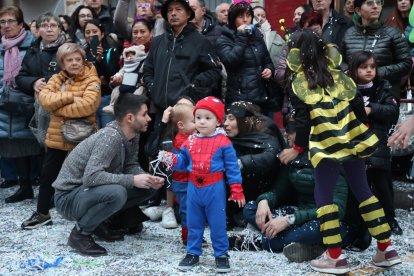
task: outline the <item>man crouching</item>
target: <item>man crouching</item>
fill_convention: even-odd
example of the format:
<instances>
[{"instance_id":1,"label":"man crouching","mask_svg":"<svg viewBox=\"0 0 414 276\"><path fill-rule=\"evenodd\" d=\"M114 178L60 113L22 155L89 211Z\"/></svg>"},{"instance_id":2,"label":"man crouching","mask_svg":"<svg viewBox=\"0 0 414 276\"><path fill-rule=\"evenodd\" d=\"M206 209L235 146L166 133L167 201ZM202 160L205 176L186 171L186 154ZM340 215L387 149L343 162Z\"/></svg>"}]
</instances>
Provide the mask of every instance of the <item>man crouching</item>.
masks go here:
<instances>
[{"instance_id":1,"label":"man crouching","mask_svg":"<svg viewBox=\"0 0 414 276\"><path fill-rule=\"evenodd\" d=\"M138 163L139 133L145 132L151 119L148 115L147 100L144 96L126 94L119 98L114 107L115 120L99 131L82 142L68 155L56 180L52 185L55 189L55 205L58 212L67 219L76 221L75 226L72 230L67 244L83 255L94 256L106 255L106 249L95 243L92 234L107 240L118 240L124 237L117 233L113 233L105 227L104 222L117 212L127 209L151 198L164 183L165 179L145 173Z\"/></svg>"}]
</instances>

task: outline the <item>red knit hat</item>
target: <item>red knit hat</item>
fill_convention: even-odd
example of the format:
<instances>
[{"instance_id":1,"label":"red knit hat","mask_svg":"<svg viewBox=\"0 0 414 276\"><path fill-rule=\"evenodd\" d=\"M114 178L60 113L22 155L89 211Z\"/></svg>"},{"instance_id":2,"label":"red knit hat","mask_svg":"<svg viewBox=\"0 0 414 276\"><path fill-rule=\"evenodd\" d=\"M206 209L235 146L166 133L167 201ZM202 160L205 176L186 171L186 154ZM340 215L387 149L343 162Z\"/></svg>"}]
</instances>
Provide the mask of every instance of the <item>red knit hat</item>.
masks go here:
<instances>
[{"instance_id":1,"label":"red knit hat","mask_svg":"<svg viewBox=\"0 0 414 276\"><path fill-rule=\"evenodd\" d=\"M215 114L220 124L223 123L224 117L224 105L221 101L221 100L217 98L212 96L208 96L198 101L194 109L193 115L196 111L198 109L205 109L210 111Z\"/></svg>"}]
</instances>

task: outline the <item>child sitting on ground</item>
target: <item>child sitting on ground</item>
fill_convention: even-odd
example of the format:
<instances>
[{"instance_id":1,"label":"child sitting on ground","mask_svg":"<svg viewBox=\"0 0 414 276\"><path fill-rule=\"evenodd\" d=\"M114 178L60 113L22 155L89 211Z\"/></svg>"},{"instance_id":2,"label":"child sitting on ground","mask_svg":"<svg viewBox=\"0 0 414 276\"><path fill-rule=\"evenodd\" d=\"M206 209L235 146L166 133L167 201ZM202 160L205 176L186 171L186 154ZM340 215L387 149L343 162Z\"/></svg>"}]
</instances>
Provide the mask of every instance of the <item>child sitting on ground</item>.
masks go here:
<instances>
[{"instance_id":1,"label":"child sitting on ground","mask_svg":"<svg viewBox=\"0 0 414 276\"><path fill-rule=\"evenodd\" d=\"M115 85L121 82L121 85L114 88L111 94L111 100L109 105L103 108L104 112L114 114L114 104L118 98L120 94L127 93L132 93L138 95L144 94L144 88L141 84L143 65L147 55L145 52L145 45L141 45L137 46L132 46L123 50L124 67L116 74L111 78L111 85Z\"/></svg>"}]
</instances>

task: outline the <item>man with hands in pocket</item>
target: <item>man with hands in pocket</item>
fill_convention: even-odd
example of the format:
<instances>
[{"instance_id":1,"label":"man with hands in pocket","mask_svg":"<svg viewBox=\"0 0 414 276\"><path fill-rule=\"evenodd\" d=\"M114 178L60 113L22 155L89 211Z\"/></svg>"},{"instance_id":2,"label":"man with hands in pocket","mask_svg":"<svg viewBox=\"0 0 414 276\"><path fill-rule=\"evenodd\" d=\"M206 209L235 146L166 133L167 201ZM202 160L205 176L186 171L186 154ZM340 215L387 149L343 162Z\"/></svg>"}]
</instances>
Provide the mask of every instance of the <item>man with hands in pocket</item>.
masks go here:
<instances>
[{"instance_id":1,"label":"man with hands in pocket","mask_svg":"<svg viewBox=\"0 0 414 276\"><path fill-rule=\"evenodd\" d=\"M111 122L105 127L76 146L66 159L56 180L52 185L55 189L55 205L58 212L67 219L76 221L75 226L72 230L68 240L68 245L83 255L94 256L107 255L106 249L95 242L92 235L107 241L123 240L123 235L107 228L105 222L114 214L140 204L155 195L156 190L164 185L164 179L160 177L151 175L143 171L138 162L139 140L139 134L145 132L151 119L148 115L148 109L146 104L147 98L141 95L125 94L120 97L114 105L115 121Z\"/></svg>"}]
</instances>

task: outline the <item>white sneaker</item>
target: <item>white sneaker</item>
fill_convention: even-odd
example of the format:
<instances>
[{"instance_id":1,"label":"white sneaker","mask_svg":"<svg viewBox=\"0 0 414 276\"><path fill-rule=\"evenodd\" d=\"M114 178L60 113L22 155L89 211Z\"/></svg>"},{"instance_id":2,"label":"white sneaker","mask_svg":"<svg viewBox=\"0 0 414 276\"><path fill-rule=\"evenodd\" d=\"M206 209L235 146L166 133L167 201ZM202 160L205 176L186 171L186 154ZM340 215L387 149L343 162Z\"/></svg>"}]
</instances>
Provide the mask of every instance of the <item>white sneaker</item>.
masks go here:
<instances>
[{"instance_id":1,"label":"white sneaker","mask_svg":"<svg viewBox=\"0 0 414 276\"><path fill-rule=\"evenodd\" d=\"M149 207L143 210L143 212L146 216L150 218L151 221L156 221L160 220L163 215L163 210L164 212L165 208L164 206L152 206L154 207Z\"/></svg>"},{"instance_id":2,"label":"white sneaker","mask_svg":"<svg viewBox=\"0 0 414 276\"><path fill-rule=\"evenodd\" d=\"M168 229L175 228L179 227L175 217L174 211L172 207L167 207L162 213L162 217L161 226Z\"/></svg>"}]
</instances>

